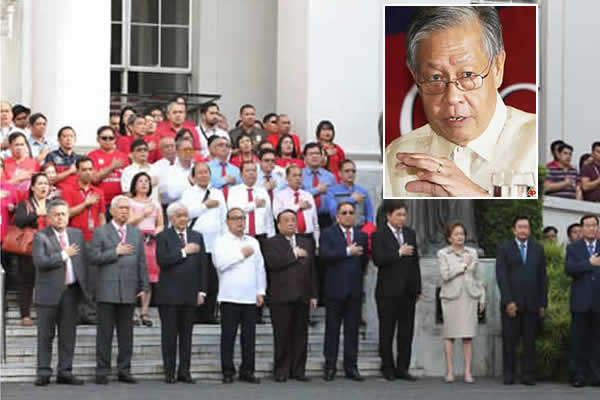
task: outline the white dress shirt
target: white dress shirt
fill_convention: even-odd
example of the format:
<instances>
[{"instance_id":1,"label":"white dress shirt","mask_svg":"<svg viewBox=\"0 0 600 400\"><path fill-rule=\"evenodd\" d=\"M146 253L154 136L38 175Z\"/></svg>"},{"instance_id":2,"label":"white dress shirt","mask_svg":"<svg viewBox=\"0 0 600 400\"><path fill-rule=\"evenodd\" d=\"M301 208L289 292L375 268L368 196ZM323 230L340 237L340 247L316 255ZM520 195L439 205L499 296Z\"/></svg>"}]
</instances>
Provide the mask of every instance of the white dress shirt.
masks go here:
<instances>
[{"instance_id":1,"label":"white dress shirt","mask_svg":"<svg viewBox=\"0 0 600 400\"><path fill-rule=\"evenodd\" d=\"M181 199L183 192L192 186L190 179L192 170L194 166L193 162L190 163L190 167L186 168L180 163L179 159L176 159L175 163L169 166L167 170L163 174L163 180L158 187L163 199L168 199L167 204Z\"/></svg>"},{"instance_id":2,"label":"white dress shirt","mask_svg":"<svg viewBox=\"0 0 600 400\"><path fill-rule=\"evenodd\" d=\"M121 187L123 193L129 193L130 189L131 183L136 174L140 172L145 172L155 181L156 185L153 185L152 195L149 197L154 201L158 201L158 190L159 176L158 171L154 168L152 164L141 165L134 162L122 170L121 177Z\"/></svg>"},{"instance_id":3,"label":"white dress shirt","mask_svg":"<svg viewBox=\"0 0 600 400\"><path fill-rule=\"evenodd\" d=\"M245 234L241 239L228 231L216 239L214 251L211 256L219 277L219 290L217 300L221 302L227 302L245 304L255 304L257 295L266 295L266 276L263 259L258 241ZM254 253L246 259L240 250L245 247L253 247Z\"/></svg>"},{"instance_id":4,"label":"white dress shirt","mask_svg":"<svg viewBox=\"0 0 600 400\"><path fill-rule=\"evenodd\" d=\"M64 249L61 252L62 259L65 263L66 272L65 275L65 285L69 285L76 282L76 277L73 268L71 258ZM70 242L68 236L67 229L65 228L62 233L60 233L53 229L59 243L61 243L61 235L63 238L65 248L70 246Z\"/></svg>"},{"instance_id":5,"label":"white dress shirt","mask_svg":"<svg viewBox=\"0 0 600 400\"><path fill-rule=\"evenodd\" d=\"M211 129L207 128L201 123L196 127L199 134L200 143L201 147L201 153L202 157L206 158L210 156L208 144L208 138L214 135L225 138L229 143L230 141L229 133L221 129L216 125Z\"/></svg>"},{"instance_id":6,"label":"white dress shirt","mask_svg":"<svg viewBox=\"0 0 600 400\"><path fill-rule=\"evenodd\" d=\"M269 237L275 236L275 232L270 198L267 192L264 188L260 187L255 184L252 188L252 192L253 202L248 202L248 185L242 184L230 187L227 201L229 209L236 208L241 208L246 215L246 220L245 233L249 234L249 227L250 219L248 215L251 211L255 211L255 231L256 235L265 234ZM255 201L259 199L264 199L266 203L264 207L257 207Z\"/></svg>"},{"instance_id":7,"label":"white dress shirt","mask_svg":"<svg viewBox=\"0 0 600 400\"><path fill-rule=\"evenodd\" d=\"M386 153L384 171L384 197L426 197L430 195L407 192L404 186L409 182L417 179L415 167L396 171L396 153L401 152L430 154L437 157L452 159L460 170L475 183L493 194L492 173L513 170L533 173L537 182L537 165L536 116L511 107L507 107L498 94L494 113L488 127L480 136L464 146L459 146L434 132L429 124L408 133L396 139L386 147Z\"/></svg>"},{"instance_id":8,"label":"white dress shirt","mask_svg":"<svg viewBox=\"0 0 600 400\"><path fill-rule=\"evenodd\" d=\"M270 175L271 175L271 181L274 181L276 184L273 190L273 195L279 191L287 187L286 174L285 169L279 166L275 166L273 170ZM257 162L257 179L256 184L260 187L265 187L264 185L266 181L265 174L260 167L260 166Z\"/></svg>"},{"instance_id":9,"label":"white dress shirt","mask_svg":"<svg viewBox=\"0 0 600 400\"><path fill-rule=\"evenodd\" d=\"M306 227L305 233L313 233L313 234L317 248L319 244L320 229L319 229L317 209L313 197L309 192L299 189L299 201L308 201L312 207L303 211ZM286 209L290 209L296 212L299 212L299 204L295 204L295 191L288 186L275 194L273 202L273 214L275 217L282 211Z\"/></svg>"},{"instance_id":10,"label":"white dress shirt","mask_svg":"<svg viewBox=\"0 0 600 400\"><path fill-rule=\"evenodd\" d=\"M226 221L227 205L223 194L219 189L213 188L209 185L205 190L196 184L186 189L182 194L181 201L188 208L190 221L197 217L192 229L202 234L207 252L211 254L214 250L214 245L217 237L227 231ZM219 202L218 206L214 208L207 208L204 204L207 190L210 192L206 200L215 200Z\"/></svg>"}]
</instances>

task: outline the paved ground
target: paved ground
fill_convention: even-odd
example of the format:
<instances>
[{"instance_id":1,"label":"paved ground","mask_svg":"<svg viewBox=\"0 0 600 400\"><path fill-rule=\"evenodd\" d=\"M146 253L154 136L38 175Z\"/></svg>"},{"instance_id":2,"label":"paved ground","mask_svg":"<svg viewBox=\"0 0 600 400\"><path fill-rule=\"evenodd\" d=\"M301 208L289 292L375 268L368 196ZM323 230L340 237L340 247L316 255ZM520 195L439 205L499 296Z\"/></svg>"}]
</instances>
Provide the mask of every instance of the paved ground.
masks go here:
<instances>
[{"instance_id":1,"label":"paved ground","mask_svg":"<svg viewBox=\"0 0 600 400\"><path fill-rule=\"evenodd\" d=\"M2 400L33 400L37 399L52 400L106 400L149 400L154 399L199 400L219 399L244 400L263 399L283 400L317 400L324 399L333 400L398 399L441 400L558 400L583 399L596 400L600 399L600 388L592 388L574 389L567 385L546 383L531 387L519 385L503 386L494 380L480 379L474 386L461 383L445 384L438 379L421 379L418 383L390 382L372 378L363 383L357 383L338 378L332 383L326 383L322 380L314 378L311 383L305 384L294 382L281 384L265 379L260 386L237 382L232 385L225 385L215 382L201 382L195 385L178 384L168 385L158 381L145 381L135 386L115 382L105 386L99 386L89 382L83 387L71 387L53 384L44 388L38 388L30 384L2 384L1 389Z\"/></svg>"}]
</instances>

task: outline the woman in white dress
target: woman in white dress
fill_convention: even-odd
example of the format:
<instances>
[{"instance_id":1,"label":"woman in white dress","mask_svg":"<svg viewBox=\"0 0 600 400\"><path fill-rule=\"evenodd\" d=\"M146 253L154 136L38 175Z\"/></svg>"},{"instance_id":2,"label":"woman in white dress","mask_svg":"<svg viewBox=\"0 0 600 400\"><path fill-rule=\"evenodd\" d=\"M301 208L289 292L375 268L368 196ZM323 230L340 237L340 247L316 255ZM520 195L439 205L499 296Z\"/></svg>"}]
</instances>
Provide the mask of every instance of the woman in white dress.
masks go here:
<instances>
[{"instance_id":1,"label":"woman in white dress","mask_svg":"<svg viewBox=\"0 0 600 400\"><path fill-rule=\"evenodd\" d=\"M462 339L464 358L464 381L469 384L474 382L471 371L472 351L472 338L477 334L478 314L485 309L485 290L480 278L477 250L464 245L467 232L462 223L452 223L447 225L446 232L447 241L450 245L438 251L439 264L443 283L440 293L444 321L443 332L447 367L445 381L449 383L454 381L453 362L454 339Z\"/></svg>"}]
</instances>

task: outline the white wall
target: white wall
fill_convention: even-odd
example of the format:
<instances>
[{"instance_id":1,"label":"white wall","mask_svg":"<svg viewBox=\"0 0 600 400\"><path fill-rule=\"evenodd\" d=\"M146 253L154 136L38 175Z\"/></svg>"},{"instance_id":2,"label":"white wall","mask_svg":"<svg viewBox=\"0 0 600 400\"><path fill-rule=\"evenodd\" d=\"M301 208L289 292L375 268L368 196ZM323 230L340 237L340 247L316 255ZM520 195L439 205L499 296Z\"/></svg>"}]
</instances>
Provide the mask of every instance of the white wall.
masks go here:
<instances>
[{"instance_id":1,"label":"white wall","mask_svg":"<svg viewBox=\"0 0 600 400\"><path fill-rule=\"evenodd\" d=\"M19 1L16 5L14 15L13 13L12 37L0 37L0 99L8 101L13 105L22 102L21 77L22 54L21 50L22 46L22 24L23 2Z\"/></svg>"},{"instance_id":2,"label":"white wall","mask_svg":"<svg viewBox=\"0 0 600 400\"><path fill-rule=\"evenodd\" d=\"M275 111L276 88L277 22L277 0L203 0L194 2L197 17L193 20L194 37L193 44L200 52L193 65L193 87L195 91L221 94L222 98L219 102L221 110L228 118L231 127L239 117L239 107L245 103L254 104L257 110L257 115L261 120L264 114Z\"/></svg>"},{"instance_id":3,"label":"white wall","mask_svg":"<svg viewBox=\"0 0 600 400\"><path fill-rule=\"evenodd\" d=\"M567 235L567 229L569 225L579 221L583 215L591 214L600 215L600 204L589 202L580 201L549 196L544 196L543 222L544 226L555 226L558 230L558 241L565 244L568 240Z\"/></svg>"}]
</instances>

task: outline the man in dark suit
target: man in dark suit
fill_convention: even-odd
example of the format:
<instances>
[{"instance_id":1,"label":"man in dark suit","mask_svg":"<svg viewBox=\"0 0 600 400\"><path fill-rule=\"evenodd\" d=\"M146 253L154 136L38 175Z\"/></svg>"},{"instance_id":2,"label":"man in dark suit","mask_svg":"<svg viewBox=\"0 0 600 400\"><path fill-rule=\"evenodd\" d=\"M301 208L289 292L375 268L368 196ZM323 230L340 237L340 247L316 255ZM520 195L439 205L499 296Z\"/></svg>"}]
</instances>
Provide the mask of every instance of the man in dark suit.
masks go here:
<instances>
[{"instance_id":1,"label":"man in dark suit","mask_svg":"<svg viewBox=\"0 0 600 400\"><path fill-rule=\"evenodd\" d=\"M80 251L84 243L82 231L74 228L67 228L69 220L69 208L67 203L61 200L55 200L48 204L47 211L49 227L39 231L34 235L33 248L33 262L36 269L35 300L38 322L37 353L37 373L36 386L44 386L50 383L51 370L52 345L56 328L58 328L58 351L57 384L83 385L83 381L73 376L72 366L76 337L76 323L78 316L78 305L83 296L82 287L85 281L85 265L84 256Z\"/></svg>"},{"instance_id":2,"label":"man in dark suit","mask_svg":"<svg viewBox=\"0 0 600 400\"><path fill-rule=\"evenodd\" d=\"M277 382L285 382L288 377L305 382L310 380L305 374L307 351L309 307L316 309L317 305L318 288L317 283L318 277L314 261L314 240L295 234L297 227L297 218L295 210L286 209L279 213L277 220L279 234L263 242L263 256L270 275L269 304L273 326L275 347L273 372L274 378Z\"/></svg>"},{"instance_id":3,"label":"man in dark suit","mask_svg":"<svg viewBox=\"0 0 600 400\"><path fill-rule=\"evenodd\" d=\"M98 315L98 321L96 341L96 356L97 360L96 377L96 384L108 384L107 376L110 372L113 331L116 325L119 351L117 361L119 381L127 383L138 383L130 372L133 343L133 314L137 297L142 297L149 288L143 237L139 229L127 223L130 213L129 197L119 195L112 199L110 211L112 218L111 222L95 229L91 246L90 255L91 262L98 266L98 277L96 289L96 296Z\"/></svg>"},{"instance_id":4,"label":"man in dark suit","mask_svg":"<svg viewBox=\"0 0 600 400\"><path fill-rule=\"evenodd\" d=\"M414 327L415 311L416 303L421 294L421 276L415 231L405 226L407 215L407 206L403 203L390 202L384 210L386 218L386 223L379 226L372 239L373 253L373 260L378 269L377 282L375 294L379 321L379 349L381 360L381 370L385 379L391 381L398 378L410 381L417 380L409 373ZM397 359L394 366L393 347L393 340L397 328Z\"/></svg>"},{"instance_id":5,"label":"man in dark suit","mask_svg":"<svg viewBox=\"0 0 600 400\"><path fill-rule=\"evenodd\" d=\"M571 384L575 387L582 387L588 384L596 386L600 385L600 246L600 242L597 238L598 228L598 215L585 215L581 219L583 238L567 246L565 268L568 275L573 278L571 290L570 306L571 312L571 341L570 356Z\"/></svg>"},{"instance_id":6,"label":"man in dark suit","mask_svg":"<svg viewBox=\"0 0 600 400\"><path fill-rule=\"evenodd\" d=\"M156 252L157 260L161 270L159 283L156 290L155 301L158 305L161 322L161 344L164 367L165 381L169 383L175 383L175 367L177 355L177 342L179 337L179 368L176 380L187 383L195 383L190 374L193 323L194 323L197 306L204 304L207 290L207 280L208 268L203 238L201 234L187 227L189 220L188 208L182 202L174 202L167 207L167 214L172 226L158 235Z\"/></svg>"},{"instance_id":7,"label":"man in dark suit","mask_svg":"<svg viewBox=\"0 0 600 400\"><path fill-rule=\"evenodd\" d=\"M536 377L535 348L535 343L539 322L544 316L547 305L547 293L546 262L543 246L529 239L531 230L529 218L525 216L519 216L513 220L513 233L515 237L504 242L498 246L496 258L496 276L501 298L501 312L503 348L503 375L504 383L509 385L514 383L516 349L519 341L522 337L522 383L526 385L534 385Z\"/></svg>"},{"instance_id":8,"label":"man in dark suit","mask_svg":"<svg viewBox=\"0 0 600 400\"><path fill-rule=\"evenodd\" d=\"M339 345L340 326L343 320L344 326L344 366L346 378L358 381L364 380L357 369L358 341L359 325L360 321L363 272L368 262L368 238L366 234L354 226L355 220L355 208L352 203L342 202L338 205L336 219L337 223L322 231L320 238L320 256L327 267L325 275L325 286L324 290L326 307L326 321L324 351L325 361L324 379L331 382L335 377Z\"/></svg>"}]
</instances>

